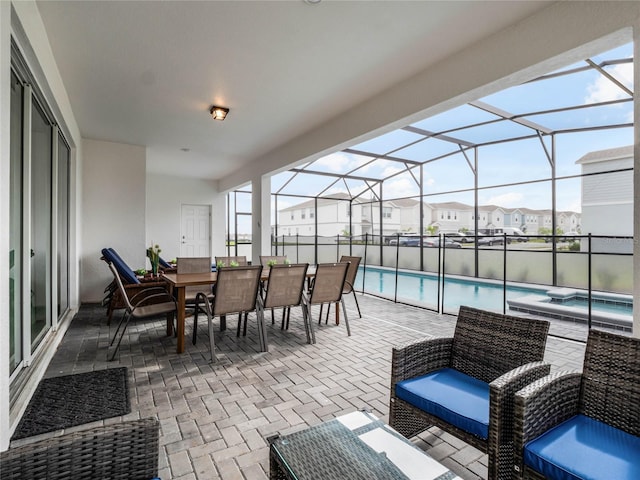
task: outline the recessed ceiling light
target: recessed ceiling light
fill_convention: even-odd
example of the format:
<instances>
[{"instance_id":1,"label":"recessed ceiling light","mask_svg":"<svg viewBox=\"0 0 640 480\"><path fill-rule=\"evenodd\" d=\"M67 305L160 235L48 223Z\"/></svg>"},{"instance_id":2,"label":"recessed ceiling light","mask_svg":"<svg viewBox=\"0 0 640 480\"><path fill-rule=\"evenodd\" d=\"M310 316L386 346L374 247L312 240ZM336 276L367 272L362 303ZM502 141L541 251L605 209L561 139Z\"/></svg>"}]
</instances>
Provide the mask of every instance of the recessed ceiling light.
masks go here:
<instances>
[{"instance_id":1,"label":"recessed ceiling light","mask_svg":"<svg viewBox=\"0 0 640 480\"><path fill-rule=\"evenodd\" d=\"M210 108L210 113L214 119L222 121L225 119L229 111L229 108L222 107L216 106L215 105Z\"/></svg>"},{"instance_id":2,"label":"recessed ceiling light","mask_svg":"<svg viewBox=\"0 0 640 480\"><path fill-rule=\"evenodd\" d=\"M304 2L310 5L318 5L323 0L304 0Z\"/></svg>"},{"instance_id":3,"label":"recessed ceiling light","mask_svg":"<svg viewBox=\"0 0 640 480\"><path fill-rule=\"evenodd\" d=\"M183 152L189 152L190 150L190 148L184 147L179 149Z\"/></svg>"}]
</instances>

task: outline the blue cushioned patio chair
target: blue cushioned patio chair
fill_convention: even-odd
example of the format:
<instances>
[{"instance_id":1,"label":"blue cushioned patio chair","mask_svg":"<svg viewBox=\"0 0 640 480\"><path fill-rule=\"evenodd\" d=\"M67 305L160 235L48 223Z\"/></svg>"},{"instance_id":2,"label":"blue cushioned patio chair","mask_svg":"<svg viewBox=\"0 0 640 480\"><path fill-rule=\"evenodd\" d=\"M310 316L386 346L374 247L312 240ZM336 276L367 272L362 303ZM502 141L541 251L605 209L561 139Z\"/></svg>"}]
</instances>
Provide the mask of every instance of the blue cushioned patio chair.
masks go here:
<instances>
[{"instance_id":1,"label":"blue cushioned patio chair","mask_svg":"<svg viewBox=\"0 0 640 480\"><path fill-rule=\"evenodd\" d=\"M126 330L128 324L131 319L145 319L162 315L166 315L168 321L173 321L176 315L177 307L177 303L173 296L169 294L165 286L152 286L149 284L141 284L145 287L131 296L124 286L117 270L113 263L108 263L112 272L119 291L125 303L125 311L111 339L110 343L108 356L110 361L114 359Z\"/></svg>"},{"instance_id":2,"label":"blue cushioned patio chair","mask_svg":"<svg viewBox=\"0 0 640 480\"><path fill-rule=\"evenodd\" d=\"M113 264L129 296L133 296L144 288L159 286L166 288L167 284L163 281L141 282L134 272L113 248L103 248L101 259L108 264ZM126 308L126 303L119 290L114 279L105 289L105 297L102 304L107 306L107 311L108 323L110 324L114 311L118 309L122 309Z\"/></svg>"},{"instance_id":3,"label":"blue cushioned patio chair","mask_svg":"<svg viewBox=\"0 0 640 480\"><path fill-rule=\"evenodd\" d=\"M520 318L461 306L453 337L429 339L393 348L392 359L390 413L390 425L408 439L434 425L488 454L488 479L511 479L513 470L513 425L514 395L518 390L549 373L551 366L542 362L549 325L546 321Z\"/></svg>"},{"instance_id":4,"label":"blue cushioned patio chair","mask_svg":"<svg viewBox=\"0 0 640 480\"><path fill-rule=\"evenodd\" d=\"M591 329L587 342L582 373L570 372L557 372L535 382L515 394L515 478L536 479L640 480L640 339Z\"/></svg>"}]
</instances>

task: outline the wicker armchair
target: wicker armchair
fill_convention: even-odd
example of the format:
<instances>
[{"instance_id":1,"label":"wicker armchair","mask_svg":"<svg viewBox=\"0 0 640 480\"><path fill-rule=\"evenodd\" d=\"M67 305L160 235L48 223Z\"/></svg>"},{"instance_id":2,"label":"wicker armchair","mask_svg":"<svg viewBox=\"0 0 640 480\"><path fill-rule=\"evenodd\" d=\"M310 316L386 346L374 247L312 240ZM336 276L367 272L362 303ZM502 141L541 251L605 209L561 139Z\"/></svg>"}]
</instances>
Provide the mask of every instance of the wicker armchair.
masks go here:
<instances>
[{"instance_id":1,"label":"wicker armchair","mask_svg":"<svg viewBox=\"0 0 640 480\"><path fill-rule=\"evenodd\" d=\"M546 321L525 319L461 306L459 312L454 337L425 340L393 348L392 355L390 413L390 425L408 439L435 425L488 454L489 479L502 479L511 478L513 467L513 405L515 392L549 373L551 366L542 362L549 325ZM417 393L407 393L416 389Z\"/></svg>"},{"instance_id":2,"label":"wicker armchair","mask_svg":"<svg viewBox=\"0 0 640 480\"><path fill-rule=\"evenodd\" d=\"M44 439L12 448L0 454L0 480L93 480L98 479L121 480L149 480L157 476L158 470L159 448L159 421L153 417L93 428Z\"/></svg>"},{"instance_id":3,"label":"wicker armchair","mask_svg":"<svg viewBox=\"0 0 640 480\"><path fill-rule=\"evenodd\" d=\"M557 372L535 382L515 394L515 478L538 479L555 478L560 467L564 478L577 478L629 480L640 478L640 339L591 329L587 342L582 373L568 372Z\"/></svg>"}]
</instances>

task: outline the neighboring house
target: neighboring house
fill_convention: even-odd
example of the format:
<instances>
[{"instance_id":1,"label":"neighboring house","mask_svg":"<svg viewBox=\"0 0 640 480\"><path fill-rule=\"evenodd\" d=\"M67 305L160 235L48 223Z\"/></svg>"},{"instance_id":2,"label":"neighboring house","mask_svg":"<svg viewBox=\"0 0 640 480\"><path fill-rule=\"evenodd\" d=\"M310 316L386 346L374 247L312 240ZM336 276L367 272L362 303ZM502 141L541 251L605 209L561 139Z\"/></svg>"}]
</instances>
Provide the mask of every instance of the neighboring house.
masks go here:
<instances>
[{"instance_id":1,"label":"neighboring house","mask_svg":"<svg viewBox=\"0 0 640 480\"><path fill-rule=\"evenodd\" d=\"M420 229L420 201L410 198L385 201L382 207L382 232L380 232L380 204L366 199L356 199L350 204L347 193L333 194L331 198L318 198L318 212L315 214L315 200L309 200L279 211L278 224L278 236L315 235L316 215L318 236L333 236L347 232L355 236L367 234L376 235L392 235L398 233L418 233ZM496 205L484 205L478 207L478 229L487 229L510 227L518 228L532 235L539 234L541 227L550 230L552 226L552 210L536 210L525 208L507 208ZM435 227L435 232L452 233L464 229L471 230L475 229L475 212L473 206L458 202L423 203L423 228L425 233L429 227ZM581 219L580 213L564 211L556 213L556 224L564 232L579 231Z\"/></svg>"},{"instance_id":2,"label":"neighboring house","mask_svg":"<svg viewBox=\"0 0 640 480\"><path fill-rule=\"evenodd\" d=\"M624 170L596 176L585 176L581 177L582 189L582 226L581 233L586 234L614 236L633 236L633 201L634 197L633 180L633 171L634 163L633 146L622 147L591 152L578 159L575 163L581 165L582 174L600 173L616 170ZM621 240L615 245L608 239L601 239L593 238L592 243L592 250L598 251L602 242L607 241L606 247L602 245L607 251L626 252L631 253L633 249L632 240ZM582 249L586 250L585 242L582 242Z\"/></svg>"}]
</instances>

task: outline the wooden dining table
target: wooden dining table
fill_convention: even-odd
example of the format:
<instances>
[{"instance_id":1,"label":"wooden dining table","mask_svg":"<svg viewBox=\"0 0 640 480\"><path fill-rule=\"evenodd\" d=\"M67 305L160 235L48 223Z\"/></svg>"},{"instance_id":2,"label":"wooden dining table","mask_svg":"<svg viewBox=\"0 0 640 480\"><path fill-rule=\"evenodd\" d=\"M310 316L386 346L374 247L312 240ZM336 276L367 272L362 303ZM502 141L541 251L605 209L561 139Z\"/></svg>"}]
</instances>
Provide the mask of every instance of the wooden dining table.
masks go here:
<instances>
[{"instance_id":1,"label":"wooden dining table","mask_svg":"<svg viewBox=\"0 0 640 480\"><path fill-rule=\"evenodd\" d=\"M177 346L177 353L183 353L185 349L185 330L186 308L186 286L212 285L216 283L217 279L217 272L206 272L204 273L163 273L162 278L170 284L175 289L177 301L176 328ZM173 323L171 319L167 319L167 335L173 335ZM261 277L262 282L268 280L269 272L269 268L264 268ZM315 268L310 267L306 274L309 279L315 275Z\"/></svg>"}]
</instances>

